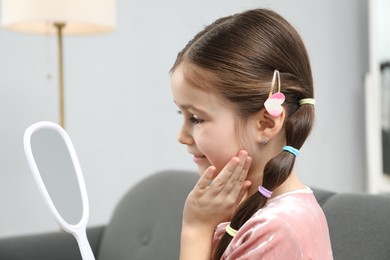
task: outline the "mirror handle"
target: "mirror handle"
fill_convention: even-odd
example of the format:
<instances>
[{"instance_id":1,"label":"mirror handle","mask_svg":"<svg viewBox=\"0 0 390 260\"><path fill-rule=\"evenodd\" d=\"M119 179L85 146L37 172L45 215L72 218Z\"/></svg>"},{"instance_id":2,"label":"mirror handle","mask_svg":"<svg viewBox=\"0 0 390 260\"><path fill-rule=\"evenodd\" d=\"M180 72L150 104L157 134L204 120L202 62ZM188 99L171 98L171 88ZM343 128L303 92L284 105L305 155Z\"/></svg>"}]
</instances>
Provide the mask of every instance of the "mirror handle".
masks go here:
<instances>
[{"instance_id":1,"label":"mirror handle","mask_svg":"<svg viewBox=\"0 0 390 260\"><path fill-rule=\"evenodd\" d=\"M86 234L86 230L84 226L83 228L74 230L72 233L75 238L76 238L79 248L81 255L83 260L95 260L95 258L93 252L91 248Z\"/></svg>"}]
</instances>

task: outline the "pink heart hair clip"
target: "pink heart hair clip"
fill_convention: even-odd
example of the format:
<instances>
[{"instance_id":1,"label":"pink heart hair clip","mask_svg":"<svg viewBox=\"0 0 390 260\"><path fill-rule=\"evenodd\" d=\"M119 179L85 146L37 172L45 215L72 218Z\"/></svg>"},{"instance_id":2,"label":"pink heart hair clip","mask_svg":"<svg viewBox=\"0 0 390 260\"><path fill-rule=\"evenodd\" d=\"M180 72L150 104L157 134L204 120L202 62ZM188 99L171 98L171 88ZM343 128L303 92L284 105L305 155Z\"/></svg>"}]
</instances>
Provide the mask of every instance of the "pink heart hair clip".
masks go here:
<instances>
[{"instance_id":1,"label":"pink heart hair clip","mask_svg":"<svg viewBox=\"0 0 390 260\"><path fill-rule=\"evenodd\" d=\"M284 94L280 92L281 88L281 84L279 71L275 69L271 85L271 88L268 99L266 100L264 104L265 108L270 115L274 117L278 117L283 111L283 109L282 104L283 104L285 100L285 96ZM274 87L276 78L277 75L278 79L278 92L274 93L273 92Z\"/></svg>"}]
</instances>

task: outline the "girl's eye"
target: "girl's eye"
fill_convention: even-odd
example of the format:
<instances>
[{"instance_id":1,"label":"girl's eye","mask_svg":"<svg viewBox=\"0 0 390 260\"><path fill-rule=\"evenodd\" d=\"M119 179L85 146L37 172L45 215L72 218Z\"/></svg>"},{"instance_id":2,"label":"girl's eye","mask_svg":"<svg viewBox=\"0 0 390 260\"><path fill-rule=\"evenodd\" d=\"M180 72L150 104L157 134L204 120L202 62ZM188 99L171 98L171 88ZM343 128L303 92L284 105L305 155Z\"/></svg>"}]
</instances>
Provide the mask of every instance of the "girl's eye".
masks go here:
<instances>
[{"instance_id":1,"label":"girl's eye","mask_svg":"<svg viewBox=\"0 0 390 260\"><path fill-rule=\"evenodd\" d=\"M202 123L205 120L203 120L199 118L195 115L191 114L191 115L188 120L194 125ZM178 110L177 113L181 115L183 114L182 111Z\"/></svg>"},{"instance_id":2,"label":"girl's eye","mask_svg":"<svg viewBox=\"0 0 390 260\"><path fill-rule=\"evenodd\" d=\"M199 118L195 115L192 115L189 120L190 120L190 122L194 125L199 124L203 122L203 120Z\"/></svg>"}]
</instances>

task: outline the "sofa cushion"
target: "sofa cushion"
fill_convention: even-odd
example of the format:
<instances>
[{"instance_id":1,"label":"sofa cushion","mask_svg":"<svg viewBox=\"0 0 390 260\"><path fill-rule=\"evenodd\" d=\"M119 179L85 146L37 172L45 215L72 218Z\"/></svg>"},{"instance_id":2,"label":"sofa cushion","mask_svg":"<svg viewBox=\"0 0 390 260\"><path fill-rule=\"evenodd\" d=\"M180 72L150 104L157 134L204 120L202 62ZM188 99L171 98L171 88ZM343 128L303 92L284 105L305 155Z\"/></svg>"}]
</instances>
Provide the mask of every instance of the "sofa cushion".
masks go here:
<instances>
[{"instance_id":1,"label":"sofa cushion","mask_svg":"<svg viewBox=\"0 0 390 260\"><path fill-rule=\"evenodd\" d=\"M39 234L26 235L4 238L0 238L0 259L9 260L42 260L46 259L65 260L82 260L81 255L75 238L70 234L60 231L58 232L54 232ZM88 228L87 232L88 239L95 256L99 247L100 238L104 228L102 225L98 227Z\"/></svg>"},{"instance_id":2,"label":"sofa cushion","mask_svg":"<svg viewBox=\"0 0 390 260\"><path fill-rule=\"evenodd\" d=\"M390 238L390 197L388 196L361 194L337 194L329 198L322 206L328 222L334 257L334 259L346 260L351 259L365 259L386 260L390 259L390 248L389 244Z\"/></svg>"},{"instance_id":3,"label":"sofa cushion","mask_svg":"<svg viewBox=\"0 0 390 260\"><path fill-rule=\"evenodd\" d=\"M117 206L113 214L112 218L103 235L98 256L98 260L127 260L154 259L175 260L179 258L180 237L183 205L188 194L195 184L199 176L193 172L185 171L166 171L154 175L147 178L132 188L124 197Z\"/></svg>"}]
</instances>

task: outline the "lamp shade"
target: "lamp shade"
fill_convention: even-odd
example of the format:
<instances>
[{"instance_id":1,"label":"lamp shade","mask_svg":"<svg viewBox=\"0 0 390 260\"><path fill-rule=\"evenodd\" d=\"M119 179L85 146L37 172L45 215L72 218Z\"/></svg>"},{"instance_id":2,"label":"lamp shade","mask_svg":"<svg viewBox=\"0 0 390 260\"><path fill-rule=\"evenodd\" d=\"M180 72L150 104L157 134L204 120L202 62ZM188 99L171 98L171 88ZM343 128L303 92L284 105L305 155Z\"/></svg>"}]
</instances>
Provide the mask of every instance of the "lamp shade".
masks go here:
<instances>
[{"instance_id":1,"label":"lamp shade","mask_svg":"<svg viewBox=\"0 0 390 260\"><path fill-rule=\"evenodd\" d=\"M16 31L44 34L56 34L56 28L50 25L56 23L63 23L66 25L63 30L63 34L74 35L102 33L114 30L115 26L115 0L2 0L1 13L2 20L1 23L4 29Z\"/></svg>"}]
</instances>

